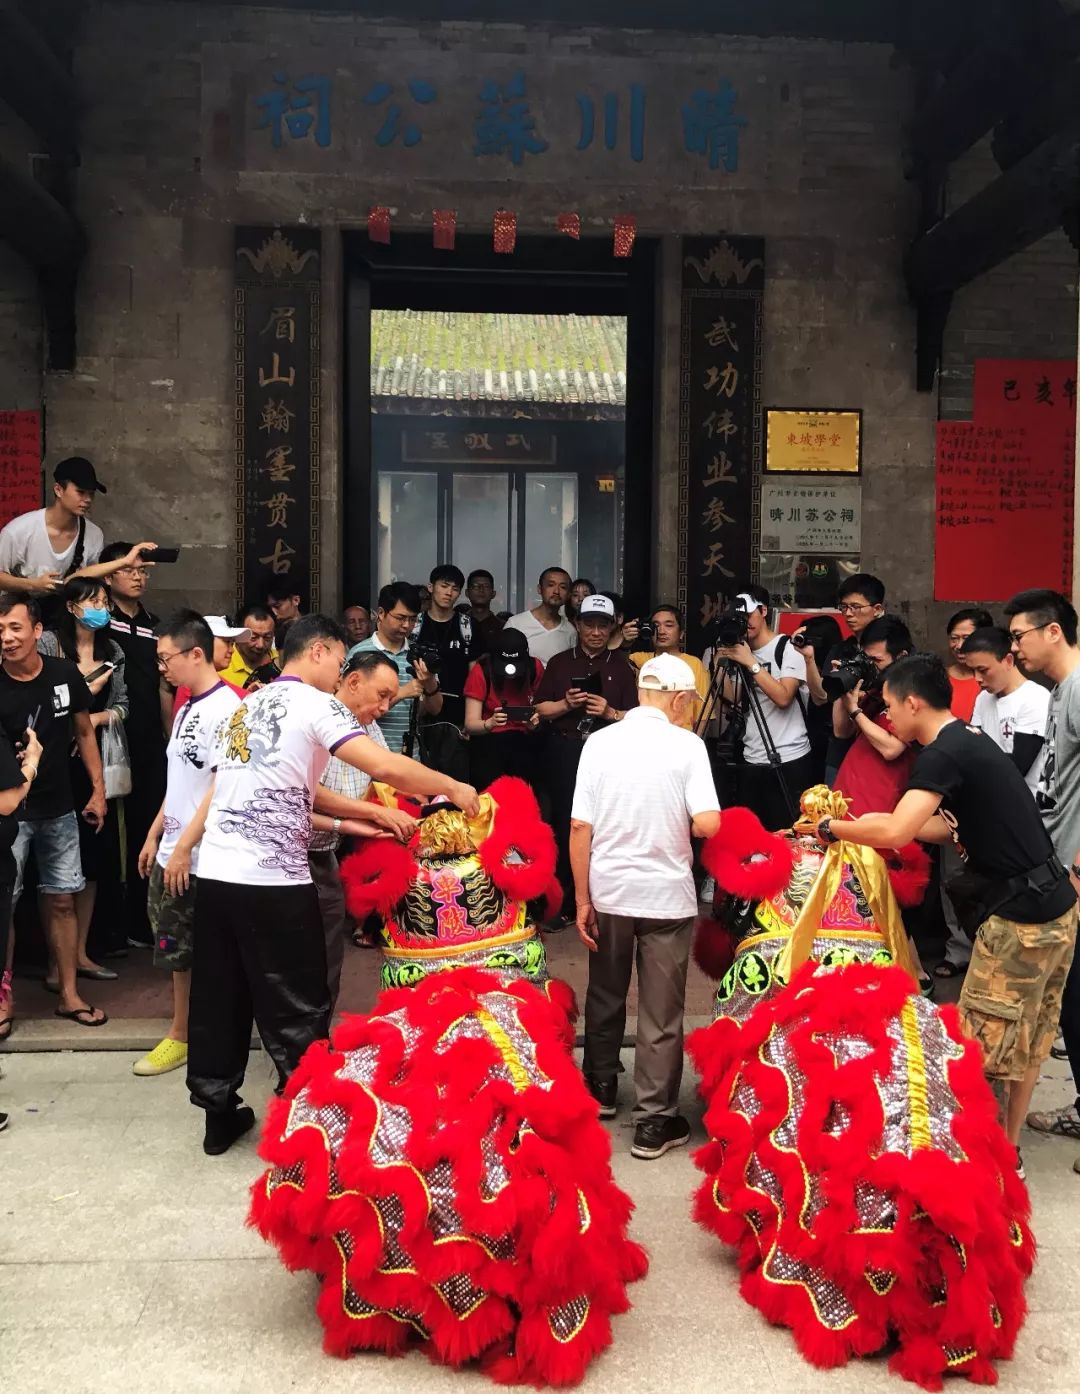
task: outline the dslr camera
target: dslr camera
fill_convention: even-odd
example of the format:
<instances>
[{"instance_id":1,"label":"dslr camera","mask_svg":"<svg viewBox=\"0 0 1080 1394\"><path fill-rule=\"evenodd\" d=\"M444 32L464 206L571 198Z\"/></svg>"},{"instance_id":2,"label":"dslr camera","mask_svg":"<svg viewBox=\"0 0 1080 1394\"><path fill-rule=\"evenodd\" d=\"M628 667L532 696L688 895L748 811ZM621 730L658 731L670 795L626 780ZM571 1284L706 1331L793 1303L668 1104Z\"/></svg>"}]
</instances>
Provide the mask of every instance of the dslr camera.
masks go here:
<instances>
[{"instance_id":1,"label":"dslr camera","mask_svg":"<svg viewBox=\"0 0 1080 1394\"><path fill-rule=\"evenodd\" d=\"M854 689L861 680L869 689L874 686L881 675L874 661L861 652L841 663L834 671L822 675L822 685L830 701L835 701Z\"/></svg>"},{"instance_id":2,"label":"dslr camera","mask_svg":"<svg viewBox=\"0 0 1080 1394\"><path fill-rule=\"evenodd\" d=\"M655 647L655 625L650 617L639 621L637 639L635 643L635 649L652 651Z\"/></svg>"},{"instance_id":3,"label":"dslr camera","mask_svg":"<svg viewBox=\"0 0 1080 1394\"><path fill-rule=\"evenodd\" d=\"M748 638L749 613L746 608L736 602L721 613L714 622L714 647L730 648L746 642Z\"/></svg>"},{"instance_id":4,"label":"dslr camera","mask_svg":"<svg viewBox=\"0 0 1080 1394\"><path fill-rule=\"evenodd\" d=\"M420 661L426 666L429 673L433 676L438 673L441 661L441 653L438 645L421 641L412 645L409 650L408 669L412 677L416 676L416 662Z\"/></svg>"}]
</instances>

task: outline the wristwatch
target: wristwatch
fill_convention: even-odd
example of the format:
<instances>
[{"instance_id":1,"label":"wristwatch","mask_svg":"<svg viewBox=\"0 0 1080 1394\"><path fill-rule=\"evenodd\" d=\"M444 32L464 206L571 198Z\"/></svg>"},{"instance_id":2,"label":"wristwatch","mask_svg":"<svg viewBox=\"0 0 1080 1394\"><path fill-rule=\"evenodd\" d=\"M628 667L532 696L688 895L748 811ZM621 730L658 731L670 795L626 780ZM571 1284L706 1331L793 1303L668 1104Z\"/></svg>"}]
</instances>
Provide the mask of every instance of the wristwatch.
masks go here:
<instances>
[{"instance_id":1,"label":"wristwatch","mask_svg":"<svg viewBox=\"0 0 1080 1394\"><path fill-rule=\"evenodd\" d=\"M1080 863L1075 863L1075 861L1070 868L1072 875L1078 879L1080 879Z\"/></svg>"},{"instance_id":2,"label":"wristwatch","mask_svg":"<svg viewBox=\"0 0 1080 1394\"><path fill-rule=\"evenodd\" d=\"M836 843L839 839L831 832L831 817L824 817L818 824L817 831L820 838L825 842L831 844Z\"/></svg>"},{"instance_id":3,"label":"wristwatch","mask_svg":"<svg viewBox=\"0 0 1080 1394\"><path fill-rule=\"evenodd\" d=\"M762 671L762 665L756 661L749 666L748 671L751 675L755 676Z\"/></svg>"}]
</instances>

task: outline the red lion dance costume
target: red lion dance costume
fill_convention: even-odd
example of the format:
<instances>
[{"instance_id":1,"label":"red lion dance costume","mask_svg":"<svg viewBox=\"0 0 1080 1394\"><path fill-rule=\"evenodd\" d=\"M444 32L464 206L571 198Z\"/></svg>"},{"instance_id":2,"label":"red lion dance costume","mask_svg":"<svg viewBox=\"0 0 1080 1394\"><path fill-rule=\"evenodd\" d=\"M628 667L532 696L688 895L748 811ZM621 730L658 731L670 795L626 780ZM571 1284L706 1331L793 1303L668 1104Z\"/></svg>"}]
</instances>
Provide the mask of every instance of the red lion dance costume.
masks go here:
<instances>
[{"instance_id":1,"label":"red lion dance costume","mask_svg":"<svg viewBox=\"0 0 1080 1394\"><path fill-rule=\"evenodd\" d=\"M576 1008L568 986L549 980L533 911L554 890L555 844L527 784L506 778L493 784L472 821L450 806L427 813L410 848L379 839L346 859L342 869L350 911L360 919L376 908L384 918L384 991L371 1015L350 1017L307 1054L268 1116L261 1151L272 1167L254 1186L251 1223L277 1245L288 1268L313 1270L322 1281L318 1305L328 1352L344 1356L360 1348L396 1353L419 1341L433 1359L455 1365L476 1359L500 1383L574 1384L611 1338L610 1315L627 1310L626 1284L645 1275L646 1255L626 1234L632 1203L612 1182L609 1140L571 1056Z\"/></svg>"},{"instance_id":2,"label":"red lion dance costume","mask_svg":"<svg viewBox=\"0 0 1080 1394\"><path fill-rule=\"evenodd\" d=\"M893 1371L929 1389L940 1389L947 1370L982 1383L997 1382L993 1359L1009 1358L1025 1312L1023 1285L1035 1259L1028 1199L981 1068L978 1046L963 1035L955 1007L937 1008L917 993L888 868L877 853L842 842L823 849L811 832L820 816L843 817L843 797L820 786L802 797L804 818L789 835L770 836L747 810L725 812L720 833L706 845L705 864L730 898L719 910L726 929L712 919L699 926L698 959L721 968L723 938L742 935L718 990L717 1019L687 1043L702 1079L709 1141L695 1156L707 1179L696 1196L695 1217L738 1251L742 1295L774 1323L791 1327L802 1355L819 1367L891 1347ZM900 876L919 879L909 864Z\"/></svg>"}]
</instances>

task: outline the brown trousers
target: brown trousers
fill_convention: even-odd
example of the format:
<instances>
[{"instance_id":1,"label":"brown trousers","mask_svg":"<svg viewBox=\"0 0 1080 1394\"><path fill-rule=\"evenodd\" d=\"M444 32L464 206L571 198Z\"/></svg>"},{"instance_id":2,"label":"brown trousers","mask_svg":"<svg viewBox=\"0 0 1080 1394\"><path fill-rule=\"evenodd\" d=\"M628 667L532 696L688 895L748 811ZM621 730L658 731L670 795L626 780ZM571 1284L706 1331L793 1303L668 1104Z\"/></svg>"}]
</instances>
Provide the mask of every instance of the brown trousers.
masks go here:
<instances>
[{"instance_id":1,"label":"brown trousers","mask_svg":"<svg viewBox=\"0 0 1080 1394\"><path fill-rule=\"evenodd\" d=\"M676 1114L683 1066L683 1024L687 972L694 919L670 920L634 918L598 913L598 950L589 954L589 979L585 1010L584 1073L603 1082L616 1077L626 1020L626 999L636 957L638 992L638 1018L634 1077L636 1101L634 1120Z\"/></svg>"}]
</instances>

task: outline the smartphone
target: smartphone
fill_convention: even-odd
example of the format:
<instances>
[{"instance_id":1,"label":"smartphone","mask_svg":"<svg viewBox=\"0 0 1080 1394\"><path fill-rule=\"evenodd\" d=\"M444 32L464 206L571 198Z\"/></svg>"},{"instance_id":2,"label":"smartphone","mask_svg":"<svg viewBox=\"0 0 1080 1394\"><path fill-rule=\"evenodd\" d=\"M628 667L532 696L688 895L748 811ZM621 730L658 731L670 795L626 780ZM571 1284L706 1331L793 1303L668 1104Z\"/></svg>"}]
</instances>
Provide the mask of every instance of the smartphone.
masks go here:
<instances>
[{"instance_id":1,"label":"smartphone","mask_svg":"<svg viewBox=\"0 0 1080 1394\"><path fill-rule=\"evenodd\" d=\"M503 709L507 716L509 721L518 722L528 722L531 718L533 714L533 707L530 705L504 705Z\"/></svg>"},{"instance_id":2,"label":"smartphone","mask_svg":"<svg viewBox=\"0 0 1080 1394\"><path fill-rule=\"evenodd\" d=\"M162 564L177 562L180 548L176 547L159 547L143 549L140 555L143 560L148 562Z\"/></svg>"},{"instance_id":3,"label":"smartphone","mask_svg":"<svg viewBox=\"0 0 1080 1394\"><path fill-rule=\"evenodd\" d=\"M589 695L598 696L603 695L602 678L602 673L596 672L595 673L582 675L571 680L570 687L584 692Z\"/></svg>"},{"instance_id":4,"label":"smartphone","mask_svg":"<svg viewBox=\"0 0 1080 1394\"><path fill-rule=\"evenodd\" d=\"M85 676L84 680L89 684L104 675L113 671L115 665L110 662L106 662Z\"/></svg>"}]
</instances>

